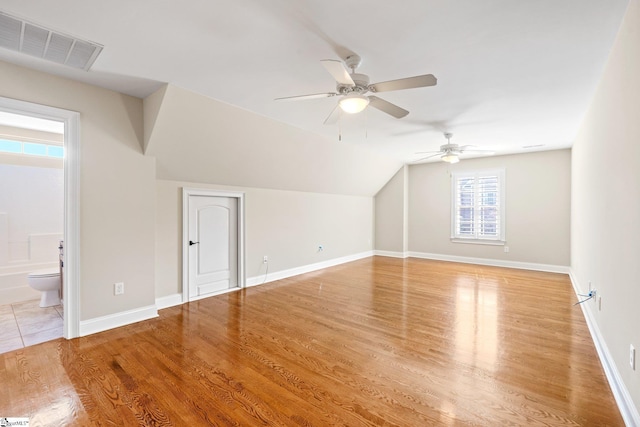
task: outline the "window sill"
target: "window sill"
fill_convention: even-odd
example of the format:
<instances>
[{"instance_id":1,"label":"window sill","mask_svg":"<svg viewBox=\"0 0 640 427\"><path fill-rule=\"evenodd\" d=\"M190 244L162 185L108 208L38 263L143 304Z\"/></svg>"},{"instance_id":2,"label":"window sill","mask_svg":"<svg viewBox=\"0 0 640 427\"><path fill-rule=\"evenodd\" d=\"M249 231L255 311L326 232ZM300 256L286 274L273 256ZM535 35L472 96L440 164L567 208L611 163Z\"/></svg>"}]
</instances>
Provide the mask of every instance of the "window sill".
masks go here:
<instances>
[{"instance_id":1,"label":"window sill","mask_svg":"<svg viewBox=\"0 0 640 427\"><path fill-rule=\"evenodd\" d=\"M497 240L470 239L452 238L449 240L453 243L477 244L482 245L499 246L503 246L507 243L505 241Z\"/></svg>"}]
</instances>

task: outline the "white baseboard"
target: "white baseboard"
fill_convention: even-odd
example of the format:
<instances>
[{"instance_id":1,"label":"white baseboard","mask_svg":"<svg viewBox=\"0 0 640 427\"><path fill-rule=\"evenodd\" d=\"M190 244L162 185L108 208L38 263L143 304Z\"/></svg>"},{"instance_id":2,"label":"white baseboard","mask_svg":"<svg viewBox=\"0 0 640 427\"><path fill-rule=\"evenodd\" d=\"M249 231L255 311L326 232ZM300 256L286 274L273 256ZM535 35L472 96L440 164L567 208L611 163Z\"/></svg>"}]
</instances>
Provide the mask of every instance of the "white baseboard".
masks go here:
<instances>
[{"instance_id":1,"label":"white baseboard","mask_svg":"<svg viewBox=\"0 0 640 427\"><path fill-rule=\"evenodd\" d=\"M409 252L410 257L463 263L503 267L548 272L569 274L570 270L568 266L553 265L503 260L490 259L458 256L427 253L415 252Z\"/></svg>"},{"instance_id":2,"label":"white baseboard","mask_svg":"<svg viewBox=\"0 0 640 427\"><path fill-rule=\"evenodd\" d=\"M183 296L181 292L174 294L162 297L156 298L156 306L158 310L159 310L179 305L183 303Z\"/></svg>"},{"instance_id":3,"label":"white baseboard","mask_svg":"<svg viewBox=\"0 0 640 427\"><path fill-rule=\"evenodd\" d=\"M408 258L410 253L406 252L399 252L389 251L379 250L375 250L373 255L380 256L390 257L399 258Z\"/></svg>"},{"instance_id":4,"label":"white baseboard","mask_svg":"<svg viewBox=\"0 0 640 427\"><path fill-rule=\"evenodd\" d=\"M586 303L580 305L596 349L611 389L626 426L631 427L640 427L640 415L621 377L619 372L597 323L591 305ZM575 294L585 294L572 271L569 274Z\"/></svg>"},{"instance_id":5,"label":"white baseboard","mask_svg":"<svg viewBox=\"0 0 640 427\"><path fill-rule=\"evenodd\" d=\"M311 272L330 267L361 259L373 256L373 251L369 251L333 259L321 262L275 272L264 275L248 278L246 282L246 287L254 286L294 276Z\"/></svg>"},{"instance_id":6,"label":"white baseboard","mask_svg":"<svg viewBox=\"0 0 640 427\"><path fill-rule=\"evenodd\" d=\"M18 287L14 287L10 288L0 289L0 301L2 301L2 305L17 303L27 301L39 299L41 296L41 292L35 290L28 286L22 286Z\"/></svg>"},{"instance_id":7,"label":"white baseboard","mask_svg":"<svg viewBox=\"0 0 640 427\"><path fill-rule=\"evenodd\" d=\"M155 305L151 305L149 306L143 307L113 314L99 317L83 321L80 321L79 336L85 336L96 333L157 317L158 317L157 309Z\"/></svg>"}]
</instances>

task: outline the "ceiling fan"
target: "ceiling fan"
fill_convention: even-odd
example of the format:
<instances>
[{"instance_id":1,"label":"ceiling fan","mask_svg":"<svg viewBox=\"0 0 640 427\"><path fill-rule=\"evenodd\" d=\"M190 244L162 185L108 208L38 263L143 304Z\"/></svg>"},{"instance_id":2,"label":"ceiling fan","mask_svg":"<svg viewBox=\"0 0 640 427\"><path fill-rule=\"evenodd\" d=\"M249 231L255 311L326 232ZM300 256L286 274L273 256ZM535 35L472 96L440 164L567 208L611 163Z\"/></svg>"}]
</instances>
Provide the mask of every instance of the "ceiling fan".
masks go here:
<instances>
[{"instance_id":1,"label":"ceiling fan","mask_svg":"<svg viewBox=\"0 0 640 427\"><path fill-rule=\"evenodd\" d=\"M433 75L429 74L377 83L370 84L369 76L355 72L361 62L361 58L355 54L347 57L344 62L330 59L322 60L321 63L337 82L336 92L332 92L277 98L276 101L302 100L340 96L341 98L338 104L327 118L323 124L333 124L338 120L341 111L352 114L363 111L368 105L397 118L403 118L410 112L375 95L365 95L369 92L374 93L432 86L437 85L437 80Z\"/></svg>"},{"instance_id":2,"label":"ceiling fan","mask_svg":"<svg viewBox=\"0 0 640 427\"><path fill-rule=\"evenodd\" d=\"M459 162L459 156L465 154L493 155L495 153L490 150L481 150L473 149L474 146L467 145L463 146L459 146L458 144L452 144L450 141L453 135L452 133L444 133L444 137L447 139L447 143L441 146L439 151L423 152L419 152L415 154L430 154L413 162L416 163L438 156L440 157L442 161L453 164Z\"/></svg>"}]
</instances>

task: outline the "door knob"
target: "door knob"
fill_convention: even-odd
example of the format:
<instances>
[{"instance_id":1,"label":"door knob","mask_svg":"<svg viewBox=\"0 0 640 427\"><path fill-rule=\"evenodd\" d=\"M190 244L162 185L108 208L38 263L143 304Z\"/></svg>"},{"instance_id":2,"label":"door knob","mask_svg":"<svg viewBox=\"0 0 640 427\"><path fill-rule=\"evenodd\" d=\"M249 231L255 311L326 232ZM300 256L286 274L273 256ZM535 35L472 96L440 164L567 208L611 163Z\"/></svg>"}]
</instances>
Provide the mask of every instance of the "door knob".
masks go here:
<instances>
[{"instance_id":1,"label":"door knob","mask_svg":"<svg viewBox=\"0 0 640 427\"><path fill-rule=\"evenodd\" d=\"M198 242L194 242L190 240L189 242L189 246L191 246L200 243Z\"/></svg>"}]
</instances>

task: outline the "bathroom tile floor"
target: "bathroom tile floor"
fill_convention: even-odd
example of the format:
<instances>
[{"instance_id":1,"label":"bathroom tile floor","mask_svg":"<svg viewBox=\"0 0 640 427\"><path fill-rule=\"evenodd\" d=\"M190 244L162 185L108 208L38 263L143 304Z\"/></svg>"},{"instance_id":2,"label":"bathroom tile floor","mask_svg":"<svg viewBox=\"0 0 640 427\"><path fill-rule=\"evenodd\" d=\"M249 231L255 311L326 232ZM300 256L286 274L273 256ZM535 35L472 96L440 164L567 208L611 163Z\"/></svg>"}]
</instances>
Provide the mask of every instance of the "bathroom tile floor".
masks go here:
<instances>
[{"instance_id":1,"label":"bathroom tile floor","mask_svg":"<svg viewBox=\"0 0 640 427\"><path fill-rule=\"evenodd\" d=\"M39 307L39 300L35 300L5 305L0 305L0 353L3 353L62 337L63 327L63 308L61 305L52 307L42 308Z\"/></svg>"}]
</instances>

